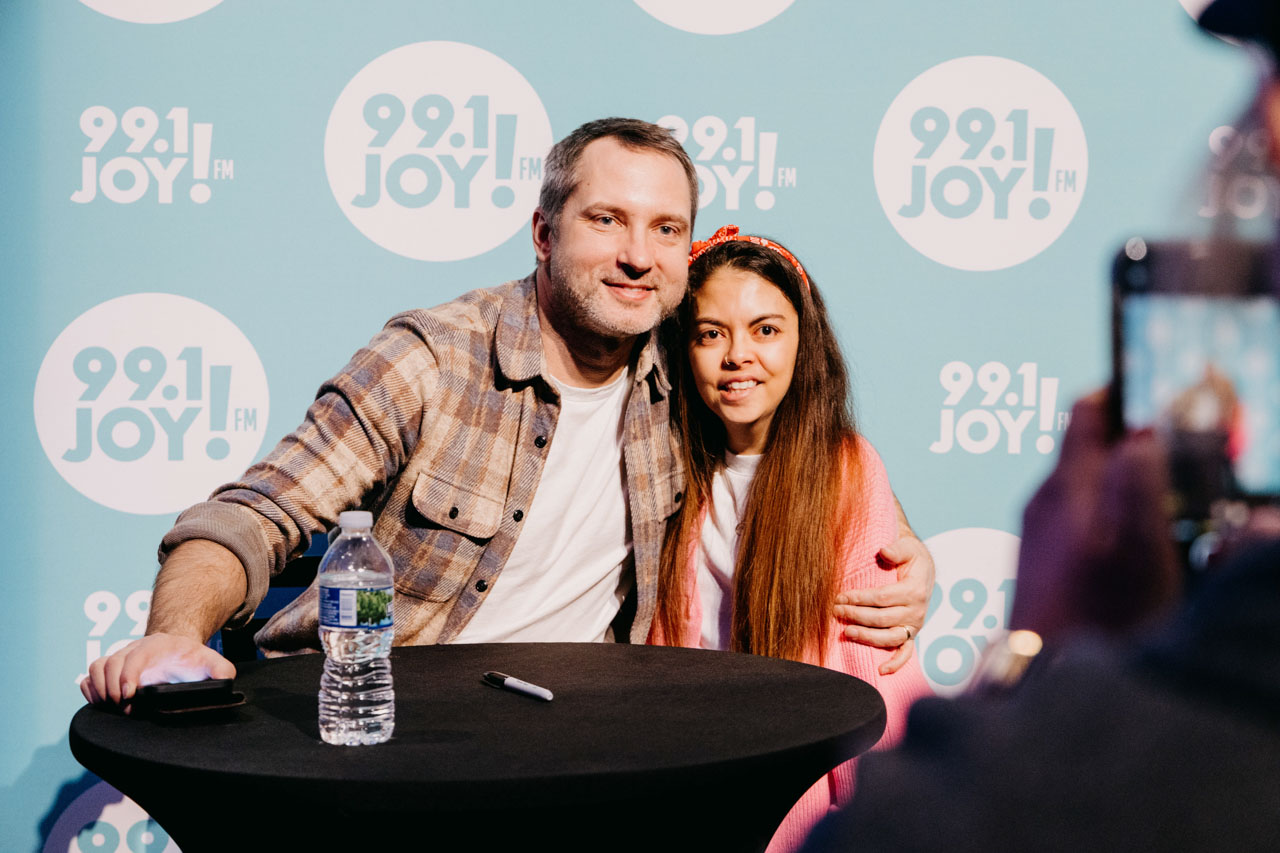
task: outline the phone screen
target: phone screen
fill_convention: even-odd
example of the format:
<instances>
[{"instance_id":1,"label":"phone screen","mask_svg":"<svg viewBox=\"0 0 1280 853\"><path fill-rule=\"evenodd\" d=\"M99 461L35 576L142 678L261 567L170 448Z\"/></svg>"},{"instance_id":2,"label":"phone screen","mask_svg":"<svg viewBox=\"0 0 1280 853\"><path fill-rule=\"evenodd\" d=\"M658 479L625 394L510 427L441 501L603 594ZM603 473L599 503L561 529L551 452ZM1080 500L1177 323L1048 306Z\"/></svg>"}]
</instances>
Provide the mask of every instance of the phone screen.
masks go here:
<instances>
[{"instance_id":1,"label":"phone screen","mask_svg":"<svg viewBox=\"0 0 1280 853\"><path fill-rule=\"evenodd\" d=\"M1153 292L1124 294L1121 305L1122 370L1124 374L1123 417L1127 428L1153 427L1166 434L1219 436L1239 491L1253 495L1280 495L1280 302L1270 296L1226 296Z\"/></svg>"}]
</instances>

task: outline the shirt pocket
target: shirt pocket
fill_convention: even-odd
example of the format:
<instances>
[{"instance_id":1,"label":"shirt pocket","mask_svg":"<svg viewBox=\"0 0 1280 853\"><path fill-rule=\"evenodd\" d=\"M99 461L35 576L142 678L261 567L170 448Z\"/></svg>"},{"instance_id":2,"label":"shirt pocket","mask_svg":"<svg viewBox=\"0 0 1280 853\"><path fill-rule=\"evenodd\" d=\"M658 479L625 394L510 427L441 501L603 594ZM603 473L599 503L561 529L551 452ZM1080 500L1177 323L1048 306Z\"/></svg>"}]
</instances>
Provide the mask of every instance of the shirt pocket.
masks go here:
<instances>
[{"instance_id":1,"label":"shirt pocket","mask_svg":"<svg viewBox=\"0 0 1280 853\"><path fill-rule=\"evenodd\" d=\"M411 552L410 564L413 568L397 579L397 591L429 601L446 601L455 597L474 571L499 528L503 514L504 499L477 493L473 488L425 471L417 477L411 493L406 525L401 535L414 540L405 542L401 552Z\"/></svg>"},{"instance_id":2,"label":"shirt pocket","mask_svg":"<svg viewBox=\"0 0 1280 853\"><path fill-rule=\"evenodd\" d=\"M415 482L411 497L412 504L419 514L432 523L470 537L487 540L497 533L502 519L505 496L485 496L469 486L453 482L453 478L441 477L428 471L420 474Z\"/></svg>"},{"instance_id":3,"label":"shirt pocket","mask_svg":"<svg viewBox=\"0 0 1280 853\"><path fill-rule=\"evenodd\" d=\"M657 510L657 517L660 521L669 519L679 511L683 504L684 497L683 493L684 479L681 472L677 470L658 471L655 480L655 499Z\"/></svg>"}]
</instances>

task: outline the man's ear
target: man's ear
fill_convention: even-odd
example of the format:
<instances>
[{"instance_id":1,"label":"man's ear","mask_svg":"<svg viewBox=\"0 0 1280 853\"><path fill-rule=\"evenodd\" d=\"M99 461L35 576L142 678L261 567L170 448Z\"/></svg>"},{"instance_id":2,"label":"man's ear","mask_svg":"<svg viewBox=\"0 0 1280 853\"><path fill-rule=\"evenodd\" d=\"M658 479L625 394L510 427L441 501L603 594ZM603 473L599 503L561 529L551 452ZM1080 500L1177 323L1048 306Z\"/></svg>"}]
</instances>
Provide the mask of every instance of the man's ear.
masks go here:
<instances>
[{"instance_id":1,"label":"man's ear","mask_svg":"<svg viewBox=\"0 0 1280 853\"><path fill-rule=\"evenodd\" d=\"M1263 124L1268 134L1268 152L1271 168L1280 174L1280 80L1272 76L1264 86L1261 97L1262 103L1262 116Z\"/></svg>"},{"instance_id":2,"label":"man's ear","mask_svg":"<svg viewBox=\"0 0 1280 853\"><path fill-rule=\"evenodd\" d=\"M540 264L548 262L550 254L552 238L550 221L544 215L542 210L538 207L533 214L531 224L532 237L536 258Z\"/></svg>"}]
</instances>

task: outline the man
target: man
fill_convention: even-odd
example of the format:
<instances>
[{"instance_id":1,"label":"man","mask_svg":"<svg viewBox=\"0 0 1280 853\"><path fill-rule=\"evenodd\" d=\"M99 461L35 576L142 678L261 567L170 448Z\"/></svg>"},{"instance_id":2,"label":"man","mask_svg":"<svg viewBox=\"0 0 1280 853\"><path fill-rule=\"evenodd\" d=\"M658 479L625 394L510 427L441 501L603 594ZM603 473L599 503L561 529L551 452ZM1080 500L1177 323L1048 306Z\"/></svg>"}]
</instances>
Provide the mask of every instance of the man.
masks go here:
<instances>
[{"instance_id":1,"label":"man","mask_svg":"<svg viewBox=\"0 0 1280 853\"><path fill-rule=\"evenodd\" d=\"M853 803L814 830L805 850L921 851L1280 850L1280 527L1269 508L1255 509L1243 544L1166 621L1151 624L1178 597L1180 578L1165 512L1169 463L1151 435L1136 433L1109 444L1106 400L1097 394L1076 404L1057 467L1027 507L1011 627L1039 632L1044 644L1012 650L1030 662L1020 683L952 701L923 700L914 706L899 749L862 758ZM1205 10L1199 23L1214 33L1264 43L1274 54L1280 44L1280 8L1271 0L1218 0ZM1273 167L1280 168L1280 82L1273 73L1260 89L1257 110L1272 142ZM1010 648L1028 635L1009 635Z\"/></svg>"},{"instance_id":2,"label":"man","mask_svg":"<svg viewBox=\"0 0 1280 853\"><path fill-rule=\"evenodd\" d=\"M532 230L537 266L533 276L492 289L473 291L442 307L400 314L319 393L302 425L241 479L185 513L164 540L146 637L92 666L81 688L88 700L127 703L139 684L163 680L175 666L230 677L235 668L202 644L220 625L245 623L265 593L269 578L348 508L361 507L376 512L375 535L391 553L396 569L395 641L404 644L475 641L646 639L654 607L659 554L666 521L682 501L682 478L668 425L668 384L653 329L684 297L698 183L689 157L665 129L632 119L606 119L581 126L551 150ZM901 648L895 664L908 658L933 580L927 553L912 535L883 552L890 566L901 564L899 584L843 596L839 611L858 640ZM272 619L256 639L271 654L317 647L315 586Z\"/></svg>"}]
</instances>

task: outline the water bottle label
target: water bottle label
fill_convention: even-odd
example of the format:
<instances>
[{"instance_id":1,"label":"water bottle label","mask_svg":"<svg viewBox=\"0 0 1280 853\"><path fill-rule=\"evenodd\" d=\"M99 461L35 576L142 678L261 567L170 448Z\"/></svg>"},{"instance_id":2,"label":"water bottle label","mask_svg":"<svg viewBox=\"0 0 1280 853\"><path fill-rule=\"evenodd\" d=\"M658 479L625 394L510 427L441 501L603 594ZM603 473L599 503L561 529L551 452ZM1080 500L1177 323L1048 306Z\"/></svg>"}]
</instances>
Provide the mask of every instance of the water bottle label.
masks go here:
<instances>
[{"instance_id":1,"label":"water bottle label","mask_svg":"<svg viewBox=\"0 0 1280 853\"><path fill-rule=\"evenodd\" d=\"M319 594L320 623L322 627L337 628L386 628L392 626L392 587L352 589L348 588L320 587Z\"/></svg>"}]
</instances>

